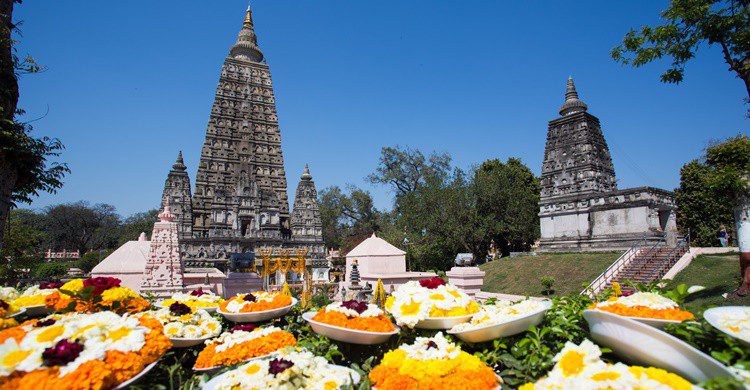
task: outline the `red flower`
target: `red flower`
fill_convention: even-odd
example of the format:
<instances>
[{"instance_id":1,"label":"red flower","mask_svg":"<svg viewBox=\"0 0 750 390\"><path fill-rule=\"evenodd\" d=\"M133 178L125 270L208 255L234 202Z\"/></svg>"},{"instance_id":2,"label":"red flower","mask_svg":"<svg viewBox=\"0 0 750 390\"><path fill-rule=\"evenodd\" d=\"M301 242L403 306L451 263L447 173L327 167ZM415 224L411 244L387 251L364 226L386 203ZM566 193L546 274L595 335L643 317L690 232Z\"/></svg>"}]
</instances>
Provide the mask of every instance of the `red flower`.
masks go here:
<instances>
[{"instance_id":1,"label":"red flower","mask_svg":"<svg viewBox=\"0 0 750 390\"><path fill-rule=\"evenodd\" d=\"M438 277L432 277L434 278L420 280L419 282L422 287L429 289L435 289L440 286L442 285L446 285L446 283L442 278Z\"/></svg>"},{"instance_id":2,"label":"red flower","mask_svg":"<svg viewBox=\"0 0 750 390\"><path fill-rule=\"evenodd\" d=\"M93 295L99 295L109 288L118 287L120 286L120 279L111 277L95 277L93 278L85 279L82 284L87 287L89 286L94 287Z\"/></svg>"},{"instance_id":3,"label":"red flower","mask_svg":"<svg viewBox=\"0 0 750 390\"><path fill-rule=\"evenodd\" d=\"M62 340L58 341L54 347L45 349L42 355L43 363L47 366L63 366L75 360L84 349L84 345L77 342L70 342L63 338Z\"/></svg>"},{"instance_id":4,"label":"red flower","mask_svg":"<svg viewBox=\"0 0 750 390\"><path fill-rule=\"evenodd\" d=\"M190 295L200 297L200 296L209 294L201 289L196 289L198 290L193 290L190 294Z\"/></svg>"}]
</instances>

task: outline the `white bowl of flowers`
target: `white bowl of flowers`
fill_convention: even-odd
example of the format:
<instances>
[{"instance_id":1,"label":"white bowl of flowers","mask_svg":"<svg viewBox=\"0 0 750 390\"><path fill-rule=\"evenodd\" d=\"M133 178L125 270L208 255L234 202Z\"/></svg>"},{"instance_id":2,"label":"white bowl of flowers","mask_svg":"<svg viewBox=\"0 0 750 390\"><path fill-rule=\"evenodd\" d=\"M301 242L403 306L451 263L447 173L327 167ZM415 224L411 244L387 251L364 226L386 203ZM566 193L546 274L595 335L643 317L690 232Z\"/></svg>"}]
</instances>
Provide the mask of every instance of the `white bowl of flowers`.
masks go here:
<instances>
[{"instance_id":1,"label":"white bowl of flowers","mask_svg":"<svg viewBox=\"0 0 750 390\"><path fill-rule=\"evenodd\" d=\"M354 301L333 302L320 311L307 312L301 316L309 323L314 332L338 341L354 344L371 345L385 343L392 336L398 333L400 329L392 324L390 320L377 305Z\"/></svg>"},{"instance_id":2,"label":"white bowl of flowers","mask_svg":"<svg viewBox=\"0 0 750 390\"><path fill-rule=\"evenodd\" d=\"M297 299L276 291L271 292L260 291L252 293L239 294L223 303L216 311L230 321L243 323L252 322L259 322L268 320L283 316L289 312L293 306L297 304Z\"/></svg>"},{"instance_id":3,"label":"white bowl of flowers","mask_svg":"<svg viewBox=\"0 0 750 390\"><path fill-rule=\"evenodd\" d=\"M447 333L454 335L465 342L478 343L515 335L541 323L547 310L552 306L552 302L548 300L534 300L528 299L515 303L505 300L499 301L493 305L484 305L480 307L480 311L474 315L470 322L459 324L451 328Z\"/></svg>"},{"instance_id":4,"label":"white bowl of flowers","mask_svg":"<svg viewBox=\"0 0 750 390\"><path fill-rule=\"evenodd\" d=\"M449 329L461 323L469 321L474 313L479 310L479 305L466 293L454 286L447 283L441 278L436 277L428 279L408 282L398 287L386 300L385 307L396 319L397 325L425 329Z\"/></svg>"},{"instance_id":5,"label":"white bowl of flowers","mask_svg":"<svg viewBox=\"0 0 750 390\"><path fill-rule=\"evenodd\" d=\"M156 311L146 312L136 315L139 316L150 316L162 323L165 335L170 338L173 348L186 348L201 344L207 340L217 336L221 333L222 328L220 322L209 314L204 310L194 310L187 305L180 302L175 302L167 308L163 308Z\"/></svg>"}]
</instances>

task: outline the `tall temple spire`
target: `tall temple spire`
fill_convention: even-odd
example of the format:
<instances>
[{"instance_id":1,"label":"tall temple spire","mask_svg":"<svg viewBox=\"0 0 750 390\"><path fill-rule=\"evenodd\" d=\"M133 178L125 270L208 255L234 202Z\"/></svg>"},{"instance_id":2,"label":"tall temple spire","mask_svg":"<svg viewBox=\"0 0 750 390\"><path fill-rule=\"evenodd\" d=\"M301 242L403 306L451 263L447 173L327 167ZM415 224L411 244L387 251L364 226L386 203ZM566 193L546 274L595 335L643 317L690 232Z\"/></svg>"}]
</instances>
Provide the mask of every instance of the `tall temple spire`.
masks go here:
<instances>
[{"instance_id":1,"label":"tall temple spire","mask_svg":"<svg viewBox=\"0 0 750 390\"><path fill-rule=\"evenodd\" d=\"M567 82L565 96L565 101L559 110L559 114L562 116L573 114L579 112L585 112L588 108L586 104L578 99L578 95L572 77L569 77Z\"/></svg>"},{"instance_id":2,"label":"tall temple spire","mask_svg":"<svg viewBox=\"0 0 750 390\"><path fill-rule=\"evenodd\" d=\"M301 176L301 180L305 181L309 181L312 180L312 176L310 173L309 168L307 163L306 162L305 168Z\"/></svg>"},{"instance_id":3,"label":"tall temple spire","mask_svg":"<svg viewBox=\"0 0 750 390\"><path fill-rule=\"evenodd\" d=\"M254 26L251 9L248 3L248 6L242 28L238 34L237 40L230 50L230 55L236 58L245 58L255 62L262 62L264 57L258 46L257 41L257 37L254 31Z\"/></svg>"},{"instance_id":4,"label":"tall temple spire","mask_svg":"<svg viewBox=\"0 0 750 390\"><path fill-rule=\"evenodd\" d=\"M179 151L177 159L175 163L172 167L174 170L181 171L185 171L187 167L184 164L182 153L183 152Z\"/></svg>"}]
</instances>

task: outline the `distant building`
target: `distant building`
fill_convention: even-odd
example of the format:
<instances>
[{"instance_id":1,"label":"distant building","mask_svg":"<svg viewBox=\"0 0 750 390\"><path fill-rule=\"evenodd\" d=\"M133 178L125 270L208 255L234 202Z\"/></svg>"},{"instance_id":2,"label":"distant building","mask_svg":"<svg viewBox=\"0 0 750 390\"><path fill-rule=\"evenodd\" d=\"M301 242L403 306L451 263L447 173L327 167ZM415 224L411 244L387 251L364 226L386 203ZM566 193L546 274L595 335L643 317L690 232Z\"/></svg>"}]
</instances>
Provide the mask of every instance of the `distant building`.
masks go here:
<instances>
[{"instance_id":1,"label":"distant building","mask_svg":"<svg viewBox=\"0 0 750 390\"><path fill-rule=\"evenodd\" d=\"M564 103L558 113L562 116L549 122L547 140L541 177L540 218L541 232L540 251L628 249L634 242L644 237L650 240L657 240L669 232L676 231L676 208L673 192L651 187L642 187L618 190L611 156L600 126L599 119L587 112L588 106L579 99L573 80L568 78Z\"/></svg>"}]
</instances>

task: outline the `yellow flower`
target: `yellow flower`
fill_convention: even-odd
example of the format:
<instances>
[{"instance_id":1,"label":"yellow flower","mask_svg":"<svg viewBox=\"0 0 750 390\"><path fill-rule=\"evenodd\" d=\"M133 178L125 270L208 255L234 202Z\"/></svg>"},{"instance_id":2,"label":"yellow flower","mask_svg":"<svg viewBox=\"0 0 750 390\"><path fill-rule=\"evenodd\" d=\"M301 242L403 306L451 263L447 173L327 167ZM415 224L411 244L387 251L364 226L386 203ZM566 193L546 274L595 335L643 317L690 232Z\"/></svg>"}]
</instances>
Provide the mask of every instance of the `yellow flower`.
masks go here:
<instances>
[{"instance_id":1,"label":"yellow flower","mask_svg":"<svg viewBox=\"0 0 750 390\"><path fill-rule=\"evenodd\" d=\"M534 383L527 383L519 387L519 390L534 390Z\"/></svg>"},{"instance_id":2,"label":"yellow flower","mask_svg":"<svg viewBox=\"0 0 750 390\"><path fill-rule=\"evenodd\" d=\"M17 321L15 319L11 318L9 319L0 319L0 330L9 328L14 327L19 325Z\"/></svg>"},{"instance_id":3,"label":"yellow flower","mask_svg":"<svg viewBox=\"0 0 750 390\"><path fill-rule=\"evenodd\" d=\"M130 298L137 297L136 293L130 289L126 287L115 287L105 290L102 294L102 300L108 302L122 301Z\"/></svg>"},{"instance_id":4,"label":"yellow flower","mask_svg":"<svg viewBox=\"0 0 750 390\"><path fill-rule=\"evenodd\" d=\"M675 390L689 390L693 388L692 384L678 375L665 371L665 370L653 367L643 368L645 367L632 366L629 371L639 378L644 374L648 378L661 383Z\"/></svg>"},{"instance_id":5,"label":"yellow flower","mask_svg":"<svg viewBox=\"0 0 750 390\"><path fill-rule=\"evenodd\" d=\"M618 297L622 295L621 287L619 283L617 282L613 282L612 285L612 296L614 297Z\"/></svg>"},{"instance_id":6,"label":"yellow flower","mask_svg":"<svg viewBox=\"0 0 750 390\"><path fill-rule=\"evenodd\" d=\"M70 291L72 292L79 293L83 290L84 286L83 281L82 279L75 279L65 283L62 287L61 285L60 290Z\"/></svg>"}]
</instances>

